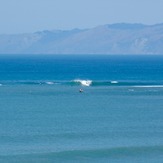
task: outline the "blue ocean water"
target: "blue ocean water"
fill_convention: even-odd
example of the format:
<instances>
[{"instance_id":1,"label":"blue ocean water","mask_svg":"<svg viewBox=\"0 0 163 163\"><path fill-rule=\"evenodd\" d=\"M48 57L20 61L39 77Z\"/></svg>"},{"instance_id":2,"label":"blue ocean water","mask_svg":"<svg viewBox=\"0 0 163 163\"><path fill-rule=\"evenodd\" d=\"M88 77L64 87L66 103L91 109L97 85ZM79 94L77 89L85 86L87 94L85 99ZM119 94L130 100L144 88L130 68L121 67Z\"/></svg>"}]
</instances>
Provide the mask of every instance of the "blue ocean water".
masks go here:
<instances>
[{"instance_id":1,"label":"blue ocean water","mask_svg":"<svg viewBox=\"0 0 163 163\"><path fill-rule=\"evenodd\" d=\"M142 163L146 162L151 163L163 163L163 62L163 56L147 56L149 55L137 56L118 55L116 56L96 55L72 56L74 55L51 56L45 55L31 56L20 56L13 55L9 56L0 56L0 162L9 163L34 163L73 162L89 162L138 163ZM79 93L79 89L84 89L83 93Z\"/></svg>"}]
</instances>

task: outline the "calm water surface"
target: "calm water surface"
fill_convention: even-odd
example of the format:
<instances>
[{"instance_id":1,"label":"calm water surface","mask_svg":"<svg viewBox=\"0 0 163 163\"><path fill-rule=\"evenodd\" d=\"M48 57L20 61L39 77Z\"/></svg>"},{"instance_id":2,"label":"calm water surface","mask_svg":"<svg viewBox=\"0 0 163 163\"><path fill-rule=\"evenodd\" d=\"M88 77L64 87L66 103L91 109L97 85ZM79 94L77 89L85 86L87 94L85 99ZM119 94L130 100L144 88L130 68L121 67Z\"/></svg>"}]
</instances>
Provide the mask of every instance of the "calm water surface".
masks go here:
<instances>
[{"instance_id":1,"label":"calm water surface","mask_svg":"<svg viewBox=\"0 0 163 163\"><path fill-rule=\"evenodd\" d=\"M135 163L139 162L158 163L163 163L163 62L163 56L97 56L74 56L66 55L64 56L0 56L0 162L8 163L37 163L44 162L48 163L59 162L92 162ZM85 92L79 93L81 87Z\"/></svg>"}]
</instances>

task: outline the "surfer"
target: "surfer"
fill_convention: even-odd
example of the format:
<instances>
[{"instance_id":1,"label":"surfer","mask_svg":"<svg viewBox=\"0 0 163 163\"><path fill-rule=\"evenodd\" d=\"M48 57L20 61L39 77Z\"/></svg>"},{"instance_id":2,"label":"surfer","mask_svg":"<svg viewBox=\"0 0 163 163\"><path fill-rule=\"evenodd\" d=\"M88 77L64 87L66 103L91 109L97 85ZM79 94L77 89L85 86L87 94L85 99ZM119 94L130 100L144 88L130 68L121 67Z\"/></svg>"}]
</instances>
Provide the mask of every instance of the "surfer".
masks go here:
<instances>
[{"instance_id":1,"label":"surfer","mask_svg":"<svg viewBox=\"0 0 163 163\"><path fill-rule=\"evenodd\" d=\"M79 92L82 93L83 91L83 89L79 89Z\"/></svg>"}]
</instances>

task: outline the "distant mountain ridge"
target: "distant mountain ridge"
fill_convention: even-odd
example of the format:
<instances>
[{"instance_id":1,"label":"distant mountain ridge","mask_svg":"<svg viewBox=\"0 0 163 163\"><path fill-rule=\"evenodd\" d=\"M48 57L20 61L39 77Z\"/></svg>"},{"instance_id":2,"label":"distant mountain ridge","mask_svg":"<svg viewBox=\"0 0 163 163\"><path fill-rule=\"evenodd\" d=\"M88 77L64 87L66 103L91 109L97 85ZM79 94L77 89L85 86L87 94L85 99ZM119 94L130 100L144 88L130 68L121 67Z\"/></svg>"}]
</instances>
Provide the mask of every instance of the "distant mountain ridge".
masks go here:
<instances>
[{"instance_id":1,"label":"distant mountain ridge","mask_svg":"<svg viewBox=\"0 0 163 163\"><path fill-rule=\"evenodd\" d=\"M116 23L118 24L103 25L93 28L89 29L57 30L47 30L39 32L24 34L4 35L0 35L0 54L163 54L163 24L150 25L136 24L120 23Z\"/></svg>"}]
</instances>

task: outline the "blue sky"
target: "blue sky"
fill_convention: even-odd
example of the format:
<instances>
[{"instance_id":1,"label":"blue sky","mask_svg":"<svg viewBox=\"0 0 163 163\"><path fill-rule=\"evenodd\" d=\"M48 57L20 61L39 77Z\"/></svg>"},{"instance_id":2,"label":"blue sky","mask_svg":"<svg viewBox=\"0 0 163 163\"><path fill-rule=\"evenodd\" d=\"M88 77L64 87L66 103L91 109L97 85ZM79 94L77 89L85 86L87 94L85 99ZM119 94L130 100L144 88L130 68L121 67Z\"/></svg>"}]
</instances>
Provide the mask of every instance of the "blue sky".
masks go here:
<instances>
[{"instance_id":1,"label":"blue sky","mask_svg":"<svg viewBox=\"0 0 163 163\"><path fill-rule=\"evenodd\" d=\"M136 23L152 24L163 23L163 0L0 0L0 23L1 25L0 30L0 34L7 33L17 33L32 32L44 30L61 29L84 28L89 28L94 27L99 25L117 23L119 22Z\"/></svg>"}]
</instances>

